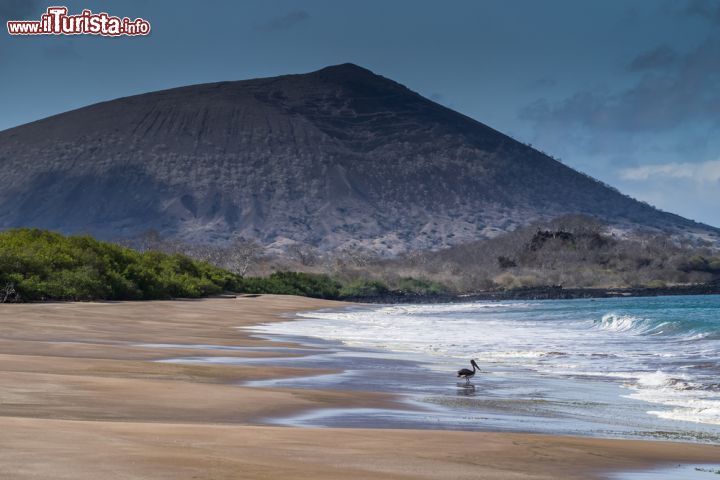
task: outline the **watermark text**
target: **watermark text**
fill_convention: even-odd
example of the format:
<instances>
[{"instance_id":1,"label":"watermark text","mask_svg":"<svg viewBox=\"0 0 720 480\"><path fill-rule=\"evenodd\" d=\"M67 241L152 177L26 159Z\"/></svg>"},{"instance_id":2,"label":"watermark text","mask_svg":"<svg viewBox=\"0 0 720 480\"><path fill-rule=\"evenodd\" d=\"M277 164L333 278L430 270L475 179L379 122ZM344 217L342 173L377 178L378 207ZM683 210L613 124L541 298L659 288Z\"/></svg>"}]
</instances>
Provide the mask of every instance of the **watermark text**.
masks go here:
<instances>
[{"instance_id":1,"label":"watermark text","mask_svg":"<svg viewBox=\"0 0 720 480\"><path fill-rule=\"evenodd\" d=\"M60 6L47 7L46 13L41 16L40 20L15 20L7 21L7 27L9 35L80 35L85 34L107 36L136 36L149 35L151 28L150 22L141 18L132 19L125 17L110 16L107 12L95 13L88 9L84 9L79 15L68 15L68 7Z\"/></svg>"}]
</instances>

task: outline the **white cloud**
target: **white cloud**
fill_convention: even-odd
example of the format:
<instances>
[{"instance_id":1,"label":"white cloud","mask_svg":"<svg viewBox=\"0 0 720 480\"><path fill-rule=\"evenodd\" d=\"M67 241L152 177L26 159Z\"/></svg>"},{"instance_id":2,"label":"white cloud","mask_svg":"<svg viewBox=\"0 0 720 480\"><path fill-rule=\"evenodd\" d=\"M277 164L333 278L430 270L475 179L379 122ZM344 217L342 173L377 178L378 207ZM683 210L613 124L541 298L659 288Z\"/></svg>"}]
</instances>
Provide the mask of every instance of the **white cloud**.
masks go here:
<instances>
[{"instance_id":1,"label":"white cloud","mask_svg":"<svg viewBox=\"0 0 720 480\"><path fill-rule=\"evenodd\" d=\"M720 160L715 160L697 163L670 163L651 165L647 165L620 170L620 176L624 180L642 181L652 179L686 179L694 181L698 183L711 183L720 182Z\"/></svg>"}]
</instances>

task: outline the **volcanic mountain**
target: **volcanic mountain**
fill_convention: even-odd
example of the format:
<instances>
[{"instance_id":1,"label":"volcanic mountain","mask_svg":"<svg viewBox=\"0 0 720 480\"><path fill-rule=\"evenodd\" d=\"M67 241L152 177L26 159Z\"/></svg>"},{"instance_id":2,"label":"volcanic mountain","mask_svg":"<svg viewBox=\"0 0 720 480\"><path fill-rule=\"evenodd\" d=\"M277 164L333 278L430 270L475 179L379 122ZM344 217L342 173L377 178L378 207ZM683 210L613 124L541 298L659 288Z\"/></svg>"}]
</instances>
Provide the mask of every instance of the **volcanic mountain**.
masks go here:
<instances>
[{"instance_id":1,"label":"volcanic mountain","mask_svg":"<svg viewBox=\"0 0 720 480\"><path fill-rule=\"evenodd\" d=\"M349 63L305 74L187 86L99 103L0 132L0 203L0 227L35 226L71 233L84 232L106 239L132 237L153 228L165 236L196 242L222 242L236 235L279 247L296 241L325 249L356 245L393 253L409 249L434 249L491 236L530 222L578 212L603 219L620 228L637 228L715 236L719 230L651 208L481 123L431 101L393 81Z\"/></svg>"}]
</instances>

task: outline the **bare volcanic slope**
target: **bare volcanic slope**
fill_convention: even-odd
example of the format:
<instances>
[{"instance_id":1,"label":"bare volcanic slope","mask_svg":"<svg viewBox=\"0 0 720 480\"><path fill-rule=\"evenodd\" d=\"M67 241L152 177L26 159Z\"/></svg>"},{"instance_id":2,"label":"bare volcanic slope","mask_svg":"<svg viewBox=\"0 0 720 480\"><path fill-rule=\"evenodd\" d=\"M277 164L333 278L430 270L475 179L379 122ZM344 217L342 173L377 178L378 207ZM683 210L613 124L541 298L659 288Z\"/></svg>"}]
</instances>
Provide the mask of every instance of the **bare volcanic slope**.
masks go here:
<instances>
[{"instance_id":1,"label":"bare volcanic slope","mask_svg":"<svg viewBox=\"0 0 720 480\"><path fill-rule=\"evenodd\" d=\"M107 239L131 237L152 228L163 234L191 241L220 242L236 235L275 245L296 241L328 248L357 244L395 252L410 248L437 248L471 241L541 219L580 212L602 218L620 227L641 227L675 232L717 235L716 229L658 210L630 198L485 125L428 100L397 83L350 63L306 74L188 86L104 102L0 132L0 203L0 227L35 226L71 233L85 232Z\"/></svg>"}]
</instances>

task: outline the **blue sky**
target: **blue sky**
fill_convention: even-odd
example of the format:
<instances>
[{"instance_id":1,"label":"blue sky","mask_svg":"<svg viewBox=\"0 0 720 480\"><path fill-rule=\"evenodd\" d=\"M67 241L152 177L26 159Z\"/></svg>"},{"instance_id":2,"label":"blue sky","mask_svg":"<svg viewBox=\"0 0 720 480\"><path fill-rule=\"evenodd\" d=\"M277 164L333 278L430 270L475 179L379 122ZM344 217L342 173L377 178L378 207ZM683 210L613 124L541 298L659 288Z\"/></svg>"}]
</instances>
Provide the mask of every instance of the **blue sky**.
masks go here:
<instances>
[{"instance_id":1,"label":"blue sky","mask_svg":"<svg viewBox=\"0 0 720 480\"><path fill-rule=\"evenodd\" d=\"M138 38L58 37L0 37L0 130L99 101L187 84L311 71L332 64L353 62L398 81L428 97L539 148L637 198L690 218L720 227L720 0L487 0L446 2L416 1L186 1L134 0L98 1L64 2L74 14L85 8L133 18L142 17L152 22L152 35ZM0 19L35 19L51 4L31 0L0 0Z\"/></svg>"}]
</instances>

